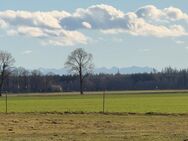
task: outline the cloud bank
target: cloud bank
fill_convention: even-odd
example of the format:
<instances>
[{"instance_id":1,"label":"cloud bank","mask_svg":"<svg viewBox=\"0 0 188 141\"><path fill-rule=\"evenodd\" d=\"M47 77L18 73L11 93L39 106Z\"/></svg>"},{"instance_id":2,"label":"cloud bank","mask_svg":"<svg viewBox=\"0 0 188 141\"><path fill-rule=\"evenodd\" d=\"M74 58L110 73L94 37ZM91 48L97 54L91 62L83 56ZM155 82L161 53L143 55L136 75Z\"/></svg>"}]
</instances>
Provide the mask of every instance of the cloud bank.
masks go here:
<instances>
[{"instance_id":1,"label":"cloud bank","mask_svg":"<svg viewBox=\"0 0 188 141\"><path fill-rule=\"evenodd\" d=\"M173 7L159 9L153 5L149 5L139 8L135 11L126 13L109 5L100 4L102 5L94 5L89 7L85 9L81 8L75 10L75 12L71 13L64 11L57 11L41 12L39 11L35 12L6 10L8 11L0 11L0 29L6 31L7 35L12 36L24 36L36 38L40 38L43 45L62 46L70 46L80 44L87 44L89 37L85 36L82 30L86 31L97 30L105 34L112 34L125 33L137 36L142 36L167 37L171 37L188 36L187 29L186 29L188 22L188 14L185 13L180 9Z\"/></svg>"}]
</instances>

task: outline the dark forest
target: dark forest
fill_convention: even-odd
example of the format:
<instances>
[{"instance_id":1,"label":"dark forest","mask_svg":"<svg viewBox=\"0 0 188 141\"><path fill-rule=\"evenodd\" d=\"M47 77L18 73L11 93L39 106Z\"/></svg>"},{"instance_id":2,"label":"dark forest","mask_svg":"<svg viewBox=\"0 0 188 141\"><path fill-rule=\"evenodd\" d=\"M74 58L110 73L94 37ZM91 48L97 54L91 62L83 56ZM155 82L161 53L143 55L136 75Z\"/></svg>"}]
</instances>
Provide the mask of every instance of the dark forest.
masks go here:
<instances>
[{"instance_id":1,"label":"dark forest","mask_svg":"<svg viewBox=\"0 0 188 141\"><path fill-rule=\"evenodd\" d=\"M143 73L131 74L119 74L121 73L113 74L88 74L84 82L84 91L102 91L107 90L105 91L128 90L150 90L181 89L188 89L188 69L179 70L169 67L164 69L160 72ZM23 68L18 68L11 72L11 73L4 83L3 91L14 93L47 92L57 92L62 91L66 92L79 91L79 77L76 75L62 75L62 76L51 73L44 75L38 70L29 71Z\"/></svg>"}]
</instances>

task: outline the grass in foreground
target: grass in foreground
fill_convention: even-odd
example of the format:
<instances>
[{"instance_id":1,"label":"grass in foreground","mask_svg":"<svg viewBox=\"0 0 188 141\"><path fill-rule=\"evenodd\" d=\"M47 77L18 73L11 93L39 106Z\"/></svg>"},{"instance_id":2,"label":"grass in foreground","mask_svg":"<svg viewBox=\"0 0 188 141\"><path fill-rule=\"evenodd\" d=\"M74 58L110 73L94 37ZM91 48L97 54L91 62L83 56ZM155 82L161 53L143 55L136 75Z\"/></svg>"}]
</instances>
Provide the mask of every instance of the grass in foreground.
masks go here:
<instances>
[{"instance_id":1,"label":"grass in foreground","mask_svg":"<svg viewBox=\"0 0 188 141\"><path fill-rule=\"evenodd\" d=\"M0 122L0 141L186 141L188 138L188 116L157 116L135 115L113 115L91 114L33 114L28 114L0 114Z\"/></svg>"},{"instance_id":2,"label":"grass in foreground","mask_svg":"<svg viewBox=\"0 0 188 141\"><path fill-rule=\"evenodd\" d=\"M164 94L166 93L150 94L124 94L107 94L106 97L105 112L127 112L144 113L148 112L169 113L188 113L188 93L173 93ZM74 111L93 112L97 112L102 111L102 95L98 94L94 94L90 95L73 95L51 96L8 96L8 111L11 112L52 112L56 111L57 112ZM0 97L0 112L5 112L5 97Z\"/></svg>"}]
</instances>

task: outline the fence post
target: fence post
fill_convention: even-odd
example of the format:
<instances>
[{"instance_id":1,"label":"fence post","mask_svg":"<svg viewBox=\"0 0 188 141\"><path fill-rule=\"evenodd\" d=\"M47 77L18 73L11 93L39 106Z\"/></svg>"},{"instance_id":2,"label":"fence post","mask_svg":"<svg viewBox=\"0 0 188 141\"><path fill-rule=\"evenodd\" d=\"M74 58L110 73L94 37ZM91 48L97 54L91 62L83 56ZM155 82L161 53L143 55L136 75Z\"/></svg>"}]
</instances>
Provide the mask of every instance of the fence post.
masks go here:
<instances>
[{"instance_id":1,"label":"fence post","mask_svg":"<svg viewBox=\"0 0 188 141\"><path fill-rule=\"evenodd\" d=\"M6 108L5 106L6 110L5 108L6 111L6 115L8 112L8 103L7 92L5 92L5 96Z\"/></svg>"},{"instance_id":2,"label":"fence post","mask_svg":"<svg viewBox=\"0 0 188 141\"><path fill-rule=\"evenodd\" d=\"M103 115L105 112L105 94L106 92L104 90L103 95Z\"/></svg>"}]
</instances>

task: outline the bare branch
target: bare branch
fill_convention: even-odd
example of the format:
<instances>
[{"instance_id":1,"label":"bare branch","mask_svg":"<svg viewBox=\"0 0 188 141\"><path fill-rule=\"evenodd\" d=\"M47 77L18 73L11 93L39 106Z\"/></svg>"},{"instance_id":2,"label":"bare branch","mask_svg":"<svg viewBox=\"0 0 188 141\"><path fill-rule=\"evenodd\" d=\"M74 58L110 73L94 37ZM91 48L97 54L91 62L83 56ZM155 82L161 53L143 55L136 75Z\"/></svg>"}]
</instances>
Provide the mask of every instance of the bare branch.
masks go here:
<instances>
[{"instance_id":1,"label":"bare branch","mask_svg":"<svg viewBox=\"0 0 188 141\"><path fill-rule=\"evenodd\" d=\"M11 54L7 52L4 51L0 51L0 97L2 94L2 89L5 78L6 76L10 74L11 67L12 67L15 61Z\"/></svg>"}]
</instances>

